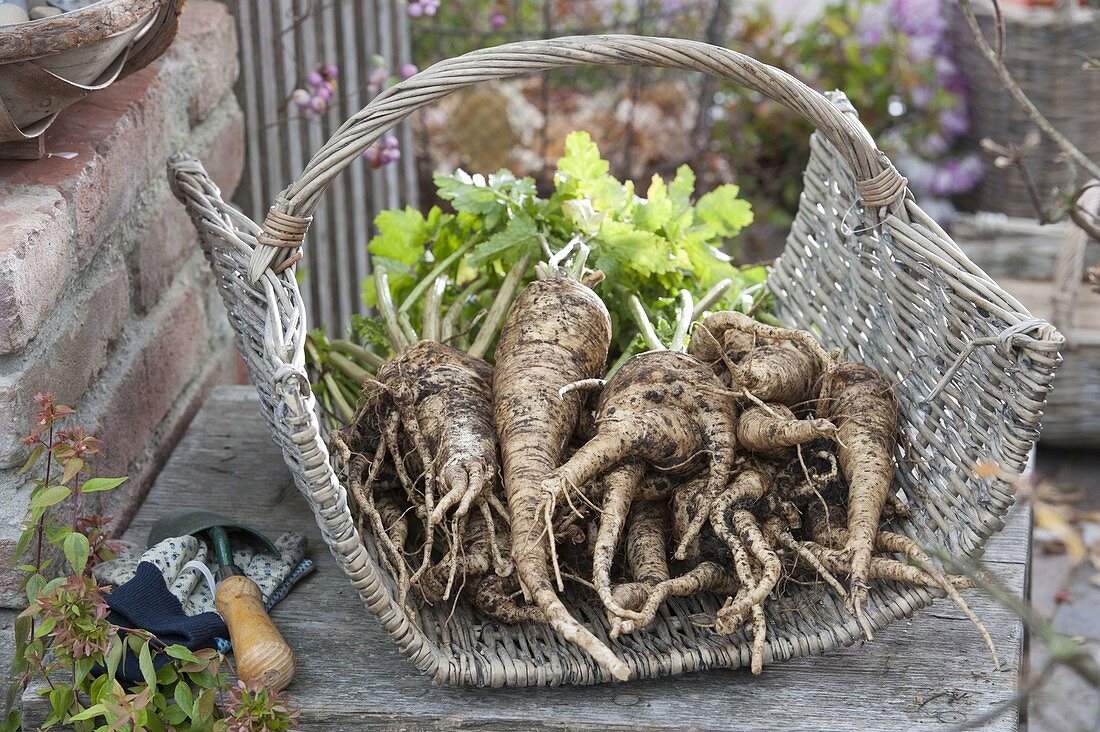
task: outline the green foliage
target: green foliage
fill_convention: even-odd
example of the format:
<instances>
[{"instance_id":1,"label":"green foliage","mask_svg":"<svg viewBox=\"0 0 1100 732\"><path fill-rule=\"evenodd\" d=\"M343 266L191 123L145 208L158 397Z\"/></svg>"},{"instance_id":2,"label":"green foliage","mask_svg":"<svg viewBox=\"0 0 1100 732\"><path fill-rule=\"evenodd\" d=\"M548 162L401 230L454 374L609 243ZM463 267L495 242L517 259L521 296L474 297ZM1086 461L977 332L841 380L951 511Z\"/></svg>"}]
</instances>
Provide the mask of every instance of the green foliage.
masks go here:
<instances>
[{"instance_id":1,"label":"green foliage","mask_svg":"<svg viewBox=\"0 0 1100 732\"><path fill-rule=\"evenodd\" d=\"M948 90L937 76L937 58L917 58L907 50L911 38L886 23L878 40L872 43L862 31L870 7L884 0L831 0L814 20L803 25L781 24L766 3L738 13L737 50L761 61L779 67L820 91L843 90L858 108L860 120L883 150L895 160L907 152L930 162L944 153L931 150L928 141L943 137L942 115L965 104L957 90ZM724 109L711 135L712 166L721 172L717 179L735 178L757 207L758 219L782 229L788 228L798 208L813 127L799 115L740 85L723 83L718 96Z\"/></svg>"},{"instance_id":2,"label":"green foliage","mask_svg":"<svg viewBox=\"0 0 1100 732\"><path fill-rule=\"evenodd\" d=\"M96 563L113 557L105 544L107 517L81 514L84 494L111 491L127 478L84 478L101 443L80 429L61 430L58 424L74 410L56 403L52 394L39 394L34 430L22 440L32 451L23 470L24 474L41 467L41 477L34 478L29 512L15 550L19 558L33 550L32 558L17 568L27 574L22 584L29 604L15 621L15 651L1 732L14 732L22 727L19 700L33 678L42 681L40 692L51 708L42 728L64 727L84 732L107 730L277 730L290 729L298 713L284 698L261 689L248 690L246 698L231 684L224 657L212 649L193 652L180 645L165 646L147 631L121 628L107 621L109 609L90 571ZM137 659L143 682L125 689L114 676L127 650ZM64 557L65 565L57 571L49 552ZM157 670L153 659L164 655L172 660Z\"/></svg>"},{"instance_id":3,"label":"green foliage","mask_svg":"<svg viewBox=\"0 0 1100 732\"><path fill-rule=\"evenodd\" d=\"M230 690L225 721L230 729L248 729L275 732L297 729L296 721L299 714L298 710L288 704L285 695L273 692L269 689L248 685L240 681Z\"/></svg>"},{"instance_id":4,"label":"green foliage","mask_svg":"<svg viewBox=\"0 0 1100 732\"><path fill-rule=\"evenodd\" d=\"M438 194L453 210L433 206L426 214L411 208L383 212L375 219L376 233L368 245L374 267L385 270L392 309L389 329L383 318L355 316L346 341L333 341L321 330L310 332L305 349L315 392L335 427L350 420L366 374L396 351L390 335L399 329L411 340L429 317L448 324L448 343L465 350L486 327L494 338L500 322L486 323L486 313L499 297L507 274L527 257L521 285L534 279L536 263L571 248L588 248L587 267L601 271L606 279L596 287L612 316L613 338L609 356L612 363L642 347L628 304L631 296L639 297L659 334L668 340L674 332L681 289L697 299L723 281L731 281L724 295L710 306L712 310L738 306L742 293L764 281L764 267L738 268L727 254L737 237L753 220L753 210L735 185L721 185L695 200L696 176L689 166L682 166L669 182L654 175L643 198L637 194L633 182L617 180L587 132L570 133L553 177L553 189L547 197L539 196L534 180L516 177L505 169L488 176L461 171L434 176ZM377 293L378 281L372 277L361 283L364 304L386 310ZM439 276L447 282L433 312L424 312L428 293Z\"/></svg>"}]
</instances>

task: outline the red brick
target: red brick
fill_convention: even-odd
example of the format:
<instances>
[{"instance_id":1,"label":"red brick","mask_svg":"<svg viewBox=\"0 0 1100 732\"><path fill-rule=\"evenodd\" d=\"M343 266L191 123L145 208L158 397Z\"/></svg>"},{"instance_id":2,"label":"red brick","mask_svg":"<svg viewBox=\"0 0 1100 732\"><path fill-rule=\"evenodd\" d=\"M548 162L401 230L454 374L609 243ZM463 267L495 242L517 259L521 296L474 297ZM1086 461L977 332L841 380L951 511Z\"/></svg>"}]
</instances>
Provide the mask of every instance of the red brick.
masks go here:
<instances>
[{"instance_id":1,"label":"red brick","mask_svg":"<svg viewBox=\"0 0 1100 732\"><path fill-rule=\"evenodd\" d=\"M48 151L76 153L70 160L55 156L37 161L0 161L0 178L10 186L43 185L58 189L69 203L79 269L87 265L107 236L111 235L149 181L164 174L164 162L173 150L186 146L191 119L201 120L230 94L237 75L235 32L232 19L222 3L199 0L188 3L181 19L181 30L167 57L65 109L45 134Z\"/></svg>"},{"instance_id":2,"label":"red brick","mask_svg":"<svg viewBox=\"0 0 1100 732\"><path fill-rule=\"evenodd\" d=\"M214 386L232 382L232 356L237 352L230 346L208 355L204 360L204 368L178 398L171 412L162 422L143 454L125 472L131 478L124 484L125 490L119 490L103 496L104 501L99 510L102 515L111 515L114 520L111 526L112 533L118 534L125 530L135 515L157 476L199 409Z\"/></svg>"},{"instance_id":3,"label":"red brick","mask_svg":"<svg viewBox=\"0 0 1100 732\"><path fill-rule=\"evenodd\" d=\"M22 194L0 194L0 355L21 349L34 338L64 290L69 271L68 257L68 225L65 202L55 191Z\"/></svg>"},{"instance_id":4,"label":"red brick","mask_svg":"<svg viewBox=\"0 0 1100 732\"><path fill-rule=\"evenodd\" d=\"M132 257L133 262L135 306L139 312L146 312L155 306L165 291L169 288L181 269L193 255L200 251L198 234L185 209L168 193L163 199L156 202L157 213L148 227L138 235Z\"/></svg>"},{"instance_id":5,"label":"red brick","mask_svg":"<svg viewBox=\"0 0 1100 732\"><path fill-rule=\"evenodd\" d=\"M187 127L183 111L173 113L162 81L147 69L66 109L45 134L48 151L77 153L67 161L56 155L43 160L27 162L0 162L0 177L12 186L26 185L49 186L58 190L70 204L70 216L78 268L82 268L90 262L101 245L130 210L155 170L159 173L163 170L163 161L171 150L174 138Z\"/></svg>"},{"instance_id":6,"label":"red brick","mask_svg":"<svg viewBox=\"0 0 1100 732\"><path fill-rule=\"evenodd\" d=\"M190 0L185 7L176 39L166 55L168 63L181 63L190 66L188 116L192 126L205 119L208 115L234 87L239 73L238 46L234 20L224 3L205 0Z\"/></svg>"},{"instance_id":7,"label":"red brick","mask_svg":"<svg viewBox=\"0 0 1100 732\"><path fill-rule=\"evenodd\" d=\"M130 314L128 275L123 267L115 267L98 282L94 291L75 300L60 317L51 342L29 354L15 373L0 381L0 467L21 463L25 452L17 438L29 431L34 395L39 392L54 392L60 402L75 406L106 366L114 345L126 324Z\"/></svg>"},{"instance_id":8,"label":"red brick","mask_svg":"<svg viewBox=\"0 0 1100 732\"><path fill-rule=\"evenodd\" d=\"M245 151L245 128L243 114L235 100L229 97L216 113L194 129L190 144L189 152L201 160L213 180L219 187L224 199L230 200L240 181L243 171Z\"/></svg>"},{"instance_id":9,"label":"red brick","mask_svg":"<svg viewBox=\"0 0 1100 732\"><path fill-rule=\"evenodd\" d=\"M151 436L185 386L200 369L207 349L207 337L202 293L193 285L189 285L158 306L151 332L145 335L119 377L109 378L108 393L103 401L98 425L94 431L106 447L97 468L102 475L122 475L145 448Z\"/></svg>"}]
</instances>

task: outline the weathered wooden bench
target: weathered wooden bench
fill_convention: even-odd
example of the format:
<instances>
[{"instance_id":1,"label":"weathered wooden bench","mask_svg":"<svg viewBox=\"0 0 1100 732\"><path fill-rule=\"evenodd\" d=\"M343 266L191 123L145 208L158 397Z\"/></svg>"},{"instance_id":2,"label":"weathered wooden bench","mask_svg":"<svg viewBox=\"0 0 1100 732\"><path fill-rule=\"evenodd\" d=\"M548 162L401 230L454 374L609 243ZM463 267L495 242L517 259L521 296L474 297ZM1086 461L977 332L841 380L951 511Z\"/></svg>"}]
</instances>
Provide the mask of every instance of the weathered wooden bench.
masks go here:
<instances>
[{"instance_id":1,"label":"weathered wooden bench","mask_svg":"<svg viewBox=\"0 0 1100 732\"><path fill-rule=\"evenodd\" d=\"M318 571L295 588L271 614L299 658L299 670L289 691L302 709L303 730L464 728L521 729L536 727L626 729L858 729L862 730L951 729L993 714L985 729L1016 730L1020 722L1017 708L1018 674L1024 647L1024 631L1018 619L976 591L966 595L996 641L1004 665L997 671L969 621L944 599L910 620L893 624L872 641L821 657L800 659L768 666L760 678L743 671L713 671L673 678L590 687L511 689L442 688L434 685L404 659L329 557L311 513L297 492L262 419L251 387L225 387L214 390L164 469L126 535L143 541L153 521L166 513L201 508L232 516L270 533L296 528L308 534ZM1029 518L1025 510L1016 510L1004 531L990 541L985 558L988 567L1014 592L1023 593L1028 563Z\"/></svg>"}]
</instances>

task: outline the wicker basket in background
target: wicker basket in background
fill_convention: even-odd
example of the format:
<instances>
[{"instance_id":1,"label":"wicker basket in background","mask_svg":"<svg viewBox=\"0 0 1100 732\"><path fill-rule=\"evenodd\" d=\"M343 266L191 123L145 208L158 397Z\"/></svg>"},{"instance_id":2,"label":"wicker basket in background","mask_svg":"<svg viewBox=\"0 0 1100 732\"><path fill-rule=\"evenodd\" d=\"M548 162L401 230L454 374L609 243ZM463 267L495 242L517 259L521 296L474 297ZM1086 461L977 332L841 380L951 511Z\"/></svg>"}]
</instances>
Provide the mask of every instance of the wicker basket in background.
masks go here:
<instances>
[{"instance_id":1,"label":"wicker basket in background","mask_svg":"<svg viewBox=\"0 0 1100 732\"><path fill-rule=\"evenodd\" d=\"M1005 64L1025 92L1050 121L1089 157L1100 160L1100 72L1082 70L1086 58L1100 58L1100 11L1079 6L1077 0L1059 0L1057 7L1026 7L1001 3L1005 22ZM982 139L989 138L1002 145L1022 142L1029 131L1037 129L1018 104L1004 89L990 63L981 53L956 2L952 2L950 36L958 63L970 90L971 118L968 145L977 150ZM1001 212L1011 216L1036 217L1036 211L1018 171L1002 171L986 175L977 188L963 199L964 206L972 210ZM1044 135L1037 149L1027 156L1027 168L1042 196L1048 194L1054 186L1069 186L1069 168L1057 160L1061 150ZM994 38L993 18L989 3L974 1L972 5L987 39Z\"/></svg>"},{"instance_id":2,"label":"wicker basket in background","mask_svg":"<svg viewBox=\"0 0 1100 732\"><path fill-rule=\"evenodd\" d=\"M307 321L292 264L327 186L369 146L415 110L472 84L560 67L645 65L704 72L748 87L805 116L815 127L800 207L783 254L768 279L781 319L817 331L826 346L843 348L850 359L870 364L895 381L901 417L896 483L913 514L895 528L924 544L964 557L976 555L988 537L1000 529L1013 499L1013 484L1000 474L984 478L973 469L981 461L992 461L1011 473L1021 471L1037 438L1042 411L1065 340L1051 325L1034 317L968 259L944 231L917 206L899 173L873 142L843 94L826 97L779 70L732 51L699 42L631 36L601 36L522 42L478 51L437 64L383 92L335 133L277 200L261 227L225 202L198 160L179 154L169 162L169 182L197 226L268 423L334 557L369 608L415 665L440 683L482 685L588 684L607 680L592 659L541 624L506 626L487 621L470 606L425 608L412 615L396 601L394 583L380 565L374 537L357 531L340 465L331 463L303 362ZM723 598L700 596L670 600L651 629L611 641L604 612L584 597L573 595L574 612L641 678L748 664L751 644L744 631L721 637L696 621L702 613L715 613ZM826 652L860 638L858 624L824 585L794 585L769 607L767 661ZM927 589L880 582L872 591L867 615L875 629L929 604L935 595Z\"/></svg>"},{"instance_id":3,"label":"wicker basket in background","mask_svg":"<svg viewBox=\"0 0 1100 732\"><path fill-rule=\"evenodd\" d=\"M1086 233L1070 221L1043 226L1033 219L1007 217L1001 213L982 212L961 217L951 232L972 258L997 277L1000 284L1037 315L1051 321L1066 337L1065 362L1058 371L1057 386L1044 409L1042 445L1063 448L1100 448L1100 296L1085 280L1085 270L1100 265L1100 247L1090 244ZM1087 185L1078 200L1079 207L1093 216L1100 216L1100 187Z\"/></svg>"},{"instance_id":4,"label":"wicker basket in background","mask_svg":"<svg viewBox=\"0 0 1100 732\"><path fill-rule=\"evenodd\" d=\"M175 36L183 0L101 0L77 10L37 20L0 27L0 158L37 158L43 155L43 134L61 110L94 91L108 86L117 79L144 67L164 52Z\"/></svg>"}]
</instances>

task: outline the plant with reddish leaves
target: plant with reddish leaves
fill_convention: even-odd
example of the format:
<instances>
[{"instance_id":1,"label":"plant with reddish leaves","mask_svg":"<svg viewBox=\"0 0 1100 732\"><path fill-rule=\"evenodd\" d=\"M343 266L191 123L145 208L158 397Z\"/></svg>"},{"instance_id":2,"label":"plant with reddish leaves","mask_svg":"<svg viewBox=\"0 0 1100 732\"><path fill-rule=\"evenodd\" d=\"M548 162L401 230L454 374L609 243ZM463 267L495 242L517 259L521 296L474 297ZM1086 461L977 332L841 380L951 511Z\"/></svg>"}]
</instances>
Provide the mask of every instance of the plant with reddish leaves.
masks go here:
<instances>
[{"instance_id":1,"label":"plant with reddish leaves","mask_svg":"<svg viewBox=\"0 0 1100 732\"><path fill-rule=\"evenodd\" d=\"M26 475L38 466L41 476L33 480L28 515L16 547L16 556L32 555L17 568L27 573L22 585L29 606L15 620L15 649L5 714L0 723L0 732L20 730L23 720L15 705L34 678L43 683L39 693L48 699L51 711L42 728L64 725L75 730L135 730L177 728L202 729L290 729L297 714L284 698L253 689L247 698L234 695L223 655L213 650L192 651L180 645L166 645L144 630L120 627L108 621L109 608L90 571L96 563L113 557L108 544L110 518L84 511L83 499L89 494L114 490L127 478L88 477L91 461L101 451L101 442L78 426L62 430L60 423L75 413L70 407L57 403L53 394L37 394L34 426L21 442L32 450L21 472ZM125 689L114 675L128 650L137 660L143 681ZM153 658L166 655L171 661L157 669ZM261 727L241 725L250 720L260 720Z\"/></svg>"},{"instance_id":2,"label":"plant with reddish leaves","mask_svg":"<svg viewBox=\"0 0 1100 732\"><path fill-rule=\"evenodd\" d=\"M228 700L225 706L225 716L216 729L228 732L249 732L262 730L273 732L297 729L300 710L288 703L288 695L238 680L237 685L229 689Z\"/></svg>"}]
</instances>

